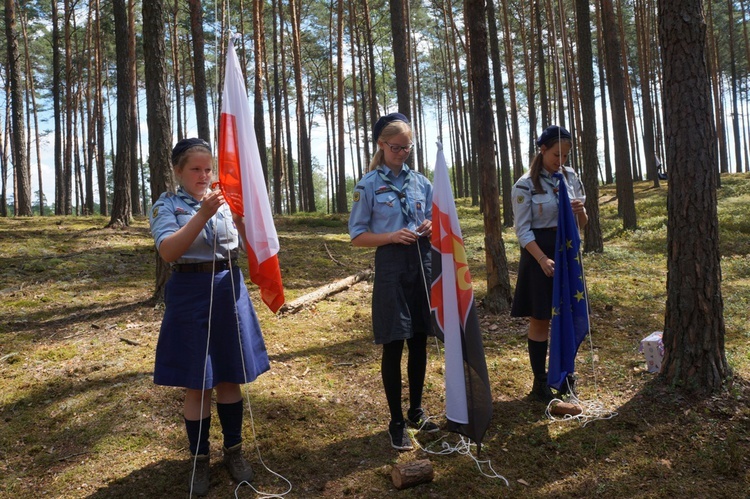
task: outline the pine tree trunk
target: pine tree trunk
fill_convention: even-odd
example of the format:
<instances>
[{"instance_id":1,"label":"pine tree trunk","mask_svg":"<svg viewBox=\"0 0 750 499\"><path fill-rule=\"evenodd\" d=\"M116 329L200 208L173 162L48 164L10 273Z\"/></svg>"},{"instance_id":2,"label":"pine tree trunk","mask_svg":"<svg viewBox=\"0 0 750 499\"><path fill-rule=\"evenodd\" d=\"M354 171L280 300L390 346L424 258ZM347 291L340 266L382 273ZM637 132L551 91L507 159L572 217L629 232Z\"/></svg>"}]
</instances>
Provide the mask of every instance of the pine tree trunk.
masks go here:
<instances>
[{"instance_id":1,"label":"pine tree trunk","mask_svg":"<svg viewBox=\"0 0 750 499\"><path fill-rule=\"evenodd\" d=\"M582 178L587 196L585 205L588 215L588 222L585 229L585 242L584 251L589 252L603 252L603 240L599 220L599 200L598 155L597 146L598 138L596 120L595 97L595 89L591 37L590 8L588 0L576 0L575 6L576 10L577 53L578 57L579 87L583 128L578 135L578 149L581 154L582 170Z\"/></svg>"},{"instance_id":2,"label":"pine tree trunk","mask_svg":"<svg viewBox=\"0 0 750 499\"><path fill-rule=\"evenodd\" d=\"M109 226L114 227L129 226L131 219L131 199L130 195L131 171L131 157L134 147L134 139L131 125L133 118L131 114L132 88L132 62L130 58L127 7L124 0L113 0L113 9L115 24L115 36L117 63L117 148L114 166L114 182L113 203Z\"/></svg>"},{"instance_id":3,"label":"pine tree trunk","mask_svg":"<svg viewBox=\"0 0 750 499\"><path fill-rule=\"evenodd\" d=\"M513 218L511 194L512 181L511 176L511 166L508 143L507 126L507 113L499 50L497 23L494 0L487 0L486 6L488 23L488 31L493 73L493 78L495 90L498 141L497 148L500 154L500 174L503 205L502 210L504 227L513 227Z\"/></svg>"},{"instance_id":4,"label":"pine tree trunk","mask_svg":"<svg viewBox=\"0 0 750 499\"><path fill-rule=\"evenodd\" d=\"M23 94L22 71L19 63L20 59L17 38L15 4L14 0L5 0L5 26L8 60L8 77L10 85L11 100L10 101L12 133L12 143L11 148L15 173L14 177L16 182L15 211L16 216L32 216L30 179L26 151L26 144L23 105Z\"/></svg>"},{"instance_id":5,"label":"pine tree trunk","mask_svg":"<svg viewBox=\"0 0 750 499\"><path fill-rule=\"evenodd\" d=\"M167 83L166 31L167 11L164 0L151 0L143 4L143 47L145 80L147 107L147 119L149 142L148 160L150 176L151 202L156 201L161 193L175 190L171 164L172 133L171 129L169 89ZM154 297L159 301L163 300L166 281L169 275L169 267L156 252L156 265Z\"/></svg>"},{"instance_id":6,"label":"pine tree trunk","mask_svg":"<svg viewBox=\"0 0 750 499\"><path fill-rule=\"evenodd\" d=\"M664 334L665 357L662 364L661 375L669 384L689 392L708 393L719 390L730 375L724 349L725 330L722 299L716 188L717 168L715 130L711 114L712 102L705 55L706 27L700 0L659 0L659 25L664 73L664 104L666 127L667 159L670 169L670 180L668 186L668 222L667 231L668 257L667 298Z\"/></svg>"},{"instance_id":7,"label":"pine tree trunk","mask_svg":"<svg viewBox=\"0 0 750 499\"><path fill-rule=\"evenodd\" d=\"M264 112L263 103L263 78L264 72L263 68L265 41L263 26L263 0L253 0L253 33L254 41L253 45L254 73L254 125L260 156L261 163L267 190L269 185L268 176L267 147L266 145Z\"/></svg>"},{"instance_id":8,"label":"pine tree trunk","mask_svg":"<svg viewBox=\"0 0 750 499\"><path fill-rule=\"evenodd\" d=\"M625 105L625 91L623 85L624 75L620 58L620 41L618 37L614 12L611 0L601 0L602 10L602 20L605 42L608 83L612 112L614 135L616 166L616 188L618 200L618 210L623 219L623 228L628 229L635 229L637 225L637 217L635 209L630 156L628 145L628 138L627 119Z\"/></svg>"},{"instance_id":9,"label":"pine tree trunk","mask_svg":"<svg viewBox=\"0 0 750 499\"><path fill-rule=\"evenodd\" d=\"M485 236L485 251L487 278L487 294L484 301L485 308L491 313L498 313L509 309L511 301L511 291L507 261L500 220L500 210L494 158L494 148L492 127L485 125L493 121L490 87L487 46L487 21L483 0L465 0L465 13L470 39L470 59L469 74L473 93L474 111L472 115L472 126L475 130L477 141L477 153L479 174L481 178L481 197Z\"/></svg>"},{"instance_id":10,"label":"pine tree trunk","mask_svg":"<svg viewBox=\"0 0 750 499\"><path fill-rule=\"evenodd\" d=\"M195 103L198 134L199 137L211 143L211 139L207 98L208 94L205 71L204 40L203 25L202 4L201 0L189 0L191 29L193 45L193 56L194 88L193 99Z\"/></svg>"}]
</instances>

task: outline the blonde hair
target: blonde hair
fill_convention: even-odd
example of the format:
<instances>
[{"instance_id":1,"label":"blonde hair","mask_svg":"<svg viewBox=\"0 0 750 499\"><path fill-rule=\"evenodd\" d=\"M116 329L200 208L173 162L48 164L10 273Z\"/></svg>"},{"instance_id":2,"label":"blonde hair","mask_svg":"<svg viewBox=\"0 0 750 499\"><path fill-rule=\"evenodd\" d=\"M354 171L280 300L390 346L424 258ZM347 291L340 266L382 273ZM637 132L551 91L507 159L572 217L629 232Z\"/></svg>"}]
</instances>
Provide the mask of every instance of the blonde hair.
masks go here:
<instances>
[{"instance_id":1,"label":"blonde hair","mask_svg":"<svg viewBox=\"0 0 750 499\"><path fill-rule=\"evenodd\" d=\"M413 139L412 134L412 130L409 124L403 121L398 120L392 122L385 126L378 137L378 147L369 165L369 171L372 171L378 168L383 162L384 151L379 144L382 142L386 142L391 138L401 134L407 134L411 142Z\"/></svg>"}]
</instances>

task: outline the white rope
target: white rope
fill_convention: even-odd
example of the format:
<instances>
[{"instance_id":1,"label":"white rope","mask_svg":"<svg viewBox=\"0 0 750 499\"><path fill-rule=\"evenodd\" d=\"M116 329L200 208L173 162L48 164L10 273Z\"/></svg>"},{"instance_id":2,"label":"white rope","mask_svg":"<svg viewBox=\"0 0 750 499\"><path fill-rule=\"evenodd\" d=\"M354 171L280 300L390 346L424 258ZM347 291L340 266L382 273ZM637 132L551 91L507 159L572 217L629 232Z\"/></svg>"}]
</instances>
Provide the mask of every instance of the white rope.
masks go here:
<instances>
[{"instance_id":1,"label":"white rope","mask_svg":"<svg viewBox=\"0 0 750 499\"><path fill-rule=\"evenodd\" d=\"M415 438L413 438L418 448L427 454L436 455L449 455L455 453L462 455L468 455L475 463L480 473L484 476L489 478L502 480L509 487L509 483L507 479L495 471L491 464L491 460L480 460L472 451L472 447L476 447L476 443L474 443L468 438L459 434L459 441L453 445L445 440L447 435L444 436L425 447ZM440 442L440 450L436 451L432 450L432 447ZM483 468L484 465L490 470L487 473ZM417 430L408 430L410 432Z\"/></svg>"},{"instance_id":2,"label":"white rope","mask_svg":"<svg viewBox=\"0 0 750 499\"><path fill-rule=\"evenodd\" d=\"M242 335L239 316L237 308L237 300L231 253L229 254L229 270L237 329L237 336L243 372L244 382L244 393L252 431L254 446L260 462L267 471L285 481L288 486L287 490L279 494L264 492L257 489L248 481L244 481L238 484L235 490L235 497L238 497L239 490L243 484L247 484L254 492L262 497L273 498L280 498L290 493L293 487L291 482L286 478L268 467L264 461L258 444L252 408L249 393L249 384L245 362L244 349L242 343ZM228 225L227 219L224 217L225 233L227 233Z\"/></svg>"},{"instance_id":3,"label":"white rope","mask_svg":"<svg viewBox=\"0 0 750 499\"><path fill-rule=\"evenodd\" d=\"M426 448L412 435L412 440L416 443L417 447L428 454L437 455L447 455L455 453L462 455L467 455L473 459L476 464L479 471L483 476L494 479L501 479L508 486L508 480L493 469L491 464L491 460L480 460L472 452L471 447L476 445L469 438L459 434L460 439L458 443L452 445L446 441L442 442L440 451L435 451L431 450L432 445L446 438L447 434ZM429 309L431 310L430 292L422 260L421 248L418 240L416 244L419 257L421 273ZM444 364L442 353L438 341L437 337L434 337L435 346L440 363ZM424 426L433 418L428 416L421 426ZM485 472L482 466L486 465L490 472ZM419 432L419 429L415 430L407 430L411 433ZM444 411L440 417L446 416Z\"/></svg>"},{"instance_id":4,"label":"white rope","mask_svg":"<svg viewBox=\"0 0 750 499\"><path fill-rule=\"evenodd\" d=\"M217 240L217 230L214 231L212 266L209 305L209 310L207 332L207 338L205 352L203 372L203 379L200 397L199 427L198 438L196 446L196 451L193 457L193 463L190 486L189 497L192 498L198 455L198 449L200 445L203 430L204 408L206 385L207 366L208 360L211 332L212 315L214 291L216 256ZM210 413L210 397L209 399L209 415Z\"/></svg>"}]
</instances>

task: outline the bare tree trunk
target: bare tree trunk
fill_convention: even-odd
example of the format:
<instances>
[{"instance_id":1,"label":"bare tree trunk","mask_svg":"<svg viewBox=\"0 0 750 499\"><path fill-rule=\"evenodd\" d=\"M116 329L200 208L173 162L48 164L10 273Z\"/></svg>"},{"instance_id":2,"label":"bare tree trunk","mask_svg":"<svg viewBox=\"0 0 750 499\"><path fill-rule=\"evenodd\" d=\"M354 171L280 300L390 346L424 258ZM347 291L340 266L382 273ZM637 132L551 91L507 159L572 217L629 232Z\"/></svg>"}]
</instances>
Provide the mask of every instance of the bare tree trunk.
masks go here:
<instances>
[{"instance_id":1,"label":"bare tree trunk","mask_svg":"<svg viewBox=\"0 0 750 499\"><path fill-rule=\"evenodd\" d=\"M152 204L162 192L174 191L174 179L172 173L170 153L172 144L169 90L167 83L166 31L167 11L164 0L151 0L143 3L143 46L145 79L147 106L147 120L149 139L149 151L148 160L150 175L151 197ZM154 298L161 302L164 297L164 288L169 275L169 266L156 252L155 257L156 263Z\"/></svg>"},{"instance_id":2,"label":"bare tree trunk","mask_svg":"<svg viewBox=\"0 0 750 499\"><path fill-rule=\"evenodd\" d=\"M95 0L96 19L95 26L95 64L96 70L95 101L94 105L96 117L95 121L96 127L96 140L97 152L96 156L100 214L106 217L109 213L106 176L105 127L103 93L102 86L103 62L102 38L100 33L101 29L101 19L99 5L99 0Z\"/></svg>"},{"instance_id":3,"label":"bare tree trunk","mask_svg":"<svg viewBox=\"0 0 750 499\"><path fill-rule=\"evenodd\" d=\"M12 152L17 190L14 200L16 209L15 216L32 216L30 178L25 145L26 144L24 118L22 71L19 63L20 59L17 38L15 4L14 0L5 0L5 26L8 61L8 77L10 85L10 106L12 117Z\"/></svg>"},{"instance_id":4,"label":"bare tree trunk","mask_svg":"<svg viewBox=\"0 0 750 499\"><path fill-rule=\"evenodd\" d=\"M207 88L205 72L204 41L202 7L201 0L188 0L190 11L190 15L193 49L194 92L193 97L196 109L196 117L198 133L199 137L211 143L211 139L207 98L208 93Z\"/></svg>"},{"instance_id":5,"label":"bare tree trunk","mask_svg":"<svg viewBox=\"0 0 750 499\"><path fill-rule=\"evenodd\" d=\"M278 30L284 27L278 25L278 12L281 7L279 4L281 0L272 0L273 18L273 72L274 126L272 158L273 170L273 201L274 213L278 214L282 213L283 157L282 151L281 88L280 77L281 67L279 58L280 56L279 52L284 49L279 47L279 39Z\"/></svg>"},{"instance_id":6,"label":"bare tree trunk","mask_svg":"<svg viewBox=\"0 0 750 499\"><path fill-rule=\"evenodd\" d=\"M265 41L263 19L263 0L253 0L253 33L254 41L253 45L254 55L254 125L260 156L261 164L266 184L267 190L269 185L268 178L268 173L267 152L265 134L265 125L263 103L263 81L264 75L263 66Z\"/></svg>"},{"instance_id":7,"label":"bare tree trunk","mask_svg":"<svg viewBox=\"0 0 750 499\"><path fill-rule=\"evenodd\" d=\"M630 167L630 155L628 147L628 134L623 83L624 77L620 59L620 42L618 38L613 7L611 0L601 0L603 28L606 47L608 84L610 91L610 98L612 106L612 117L613 121L617 177L616 186L618 201L618 209L623 219L623 228L628 229L635 229L637 225L632 179L632 173Z\"/></svg>"},{"instance_id":8,"label":"bare tree trunk","mask_svg":"<svg viewBox=\"0 0 750 499\"><path fill-rule=\"evenodd\" d=\"M600 86L600 99L603 129L604 149L604 160L605 166L604 179L606 184L612 184L614 181L611 162L610 144L611 142L608 121L608 108L607 101L606 70L604 62L606 58L606 49L601 36L602 30L601 9L601 5L599 1L595 2L597 18L597 33L600 34L597 46L597 63Z\"/></svg>"},{"instance_id":9,"label":"bare tree trunk","mask_svg":"<svg viewBox=\"0 0 750 499\"><path fill-rule=\"evenodd\" d=\"M664 99L666 127L667 156L671 174L668 186L668 259L667 298L664 334L665 355L661 372L666 382L687 392L706 393L718 391L731 374L724 351L725 326L723 316L716 188L717 167L714 124L711 115L711 98L706 61L706 27L700 0L659 0L659 23L664 73Z\"/></svg>"},{"instance_id":10,"label":"bare tree trunk","mask_svg":"<svg viewBox=\"0 0 750 499\"><path fill-rule=\"evenodd\" d=\"M299 170L300 200L302 210L313 213L316 209L312 170L312 159L310 143L307 131L307 121L305 107L304 88L302 76L302 65L300 39L300 15L296 0L290 0L289 7L291 16L292 32L292 50L293 54L296 97L296 114L299 156L298 161Z\"/></svg>"},{"instance_id":11,"label":"bare tree trunk","mask_svg":"<svg viewBox=\"0 0 750 499\"><path fill-rule=\"evenodd\" d=\"M344 124L344 95L345 91L344 78L344 63L343 59L344 47L343 43L344 23L344 10L343 6L344 0L338 0L337 13L337 46L336 51L337 55L336 84L337 82L336 100L337 106L336 119L336 128L338 135L338 164L337 179L338 187L336 193L336 211L340 213L348 212L346 188L345 166L346 162L345 153ZM402 59L400 63L396 62L396 66L405 66L405 59ZM399 88L398 77L399 71L397 68L397 93ZM409 111L407 107L403 113L409 115ZM399 102L402 98L399 94ZM398 28L403 29L402 25Z\"/></svg>"},{"instance_id":12,"label":"bare tree trunk","mask_svg":"<svg viewBox=\"0 0 750 499\"><path fill-rule=\"evenodd\" d=\"M500 154L500 174L503 205L502 210L504 227L513 227L513 218L511 192L512 183L511 176L511 164L508 145L507 124L507 114L504 87L501 68L496 15L495 10L494 0L487 0L486 5L488 24L488 31L493 73L495 91L498 143L496 148Z\"/></svg>"},{"instance_id":13,"label":"bare tree trunk","mask_svg":"<svg viewBox=\"0 0 750 499\"><path fill-rule=\"evenodd\" d=\"M536 64L538 69L539 99L541 107L541 130L550 125L550 116L547 92L547 86L545 69L544 46L542 36L541 13L541 9L539 4L539 0L534 0L532 5L535 25L536 45Z\"/></svg>"},{"instance_id":14,"label":"bare tree trunk","mask_svg":"<svg viewBox=\"0 0 750 499\"><path fill-rule=\"evenodd\" d=\"M598 162L597 144L598 138L596 121L595 90L592 47L591 40L590 6L588 0L576 0L576 21L578 66L580 87L581 112L583 124L583 128L578 136L579 148L581 157L584 188L587 194L585 206L589 218L585 230L585 241L584 252L603 252L603 240L599 221Z\"/></svg>"},{"instance_id":15,"label":"bare tree trunk","mask_svg":"<svg viewBox=\"0 0 750 499\"><path fill-rule=\"evenodd\" d=\"M389 0L393 55L395 63L395 76L398 107L398 111L411 119L411 112L409 88L409 77L408 64L409 58L405 28L406 22L404 18L404 5L403 0Z\"/></svg>"},{"instance_id":16,"label":"bare tree trunk","mask_svg":"<svg viewBox=\"0 0 750 499\"><path fill-rule=\"evenodd\" d=\"M72 127L74 110L73 103L73 90L75 86L71 47L72 36L71 29L71 19L73 15L73 7L70 0L64 0L64 41L65 63L65 118L66 130L64 142L63 165L63 179L64 199L63 212L66 216L72 214L73 176L73 159L72 155L73 139L73 134Z\"/></svg>"},{"instance_id":17,"label":"bare tree trunk","mask_svg":"<svg viewBox=\"0 0 750 499\"><path fill-rule=\"evenodd\" d=\"M642 113L644 121L643 132L647 178L653 182L654 187L658 188L660 184L657 172L656 161L656 149L654 137L654 120L653 116L654 108L651 98L650 80L651 82L650 61L648 46L650 42L650 25L647 21L647 16L645 0L636 0L635 5L636 22L641 28L636 33L638 40L637 45L638 49L640 74L643 105Z\"/></svg>"},{"instance_id":18,"label":"bare tree trunk","mask_svg":"<svg viewBox=\"0 0 750 499\"><path fill-rule=\"evenodd\" d=\"M40 141L38 115L36 100L34 79L31 62L31 56L28 43L27 27L28 21L24 10L21 8L22 18L22 26L25 51L25 56L27 89L27 93L31 100L31 106L32 110L31 117L33 117L34 122L35 144L37 164L37 170L39 189L38 196L41 216L45 216L45 198L43 188L42 168L40 148ZM27 149L27 158L31 156Z\"/></svg>"},{"instance_id":19,"label":"bare tree trunk","mask_svg":"<svg viewBox=\"0 0 750 499\"><path fill-rule=\"evenodd\" d=\"M729 54L732 101L732 128L734 140L735 158L735 172L743 172L742 161L742 154L740 132L740 116L738 108L738 97L737 82L738 78L735 52L734 23L734 4L733 0L727 0L728 10L728 16Z\"/></svg>"},{"instance_id":20,"label":"bare tree trunk","mask_svg":"<svg viewBox=\"0 0 750 499\"><path fill-rule=\"evenodd\" d=\"M484 301L485 308L492 313L498 313L509 309L511 301L511 290L507 263L500 219L500 210L494 158L494 149L492 129L488 124L493 121L489 75L487 45L487 20L483 0L465 0L465 14L470 40L469 46L471 63L469 73L472 84L474 111L472 115L472 125L476 130L479 171L481 178L481 197L485 236L485 253L487 272L487 294Z\"/></svg>"},{"instance_id":21,"label":"bare tree trunk","mask_svg":"<svg viewBox=\"0 0 750 499\"><path fill-rule=\"evenodd\" d=\"M285 153L286 161L287 208L287 213L297 213L297 206L293 154L291 134L291 128L289 104L289 94L287 73L286 50L281 50L281 56L282 78L282 91L284 102L284 121L286 132L286 149ZM282 26L285 24L283 2L280 2L279 9L279 19ZM285 30L282 29L280 40L283 48L286 45L285 40ZM302 125L304 128L304 121Z\"/></svg>"},{"instance_id":22,"label":"bare tree trunk","mask_svg":"<svg viewBox=\"0 0 750 499\"><path fill-rule=\"evenodd\" d=\"M513 183L524 174L524 163L521 151L520 134L520 128L518 116L519 110L516 97L517 93L515 79L515 72L513 66L513 60L512 39L508 14L508 7L507 2L502 2L503 16L505 56L506 69L508 73L508 85L510 101L511 135L511 148L513 159Z\"/></svg>"},{"instance_id":23,"label":"bare tree trunk","mask_svg":"<svg viewBox=\"0 0 750 499\"><path fill-rule=\"evenodd\" d=\"M112 211L108 227L115 227L128 226L132 218L131 209L130 186L131 180L131 156L134 152L134 140L131 123L134 118L131 114L132 88L132 71L133 65L130 59L127 7L124 0L113 0L113 9L115 25L115 36L117 63L117 149L114 167L114 191Z\"/></svg>"}]
</instances>

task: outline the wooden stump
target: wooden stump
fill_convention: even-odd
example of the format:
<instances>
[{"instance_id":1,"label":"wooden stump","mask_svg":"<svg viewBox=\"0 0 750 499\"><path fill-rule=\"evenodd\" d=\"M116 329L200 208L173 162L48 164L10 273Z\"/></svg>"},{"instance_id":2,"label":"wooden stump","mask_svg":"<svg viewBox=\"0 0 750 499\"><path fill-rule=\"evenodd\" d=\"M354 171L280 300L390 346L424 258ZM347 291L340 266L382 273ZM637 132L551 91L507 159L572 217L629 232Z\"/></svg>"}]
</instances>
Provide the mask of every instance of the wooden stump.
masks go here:
<instances>
[{"instance_id":1,"label":"wooden stump","mask_svg":"<svg viewBox=\"0 0 750 499\"><path fill-rule=\"evenodd\" d=\"M434 473L432 465L428 458L405 463L401 463L394 466L392 472L392 480L395 487L399 490L401 490L421 484L431 482L434 477Z\"/></svg>"},{"instance_id":2,"label":"wooden stump","mask_svg":"<svg viewBox=\"0 0 750 499\"><path fill-rule=\"evenodd\" d=\"M582 408L577 405L565 402L561 402L554 404L550 409L550 413L557 415L570 415L574 416L578 415L582 413Z\"/></svg>"}]
</instances>

